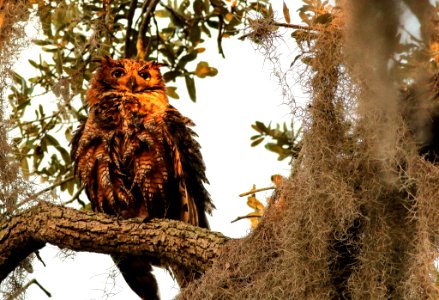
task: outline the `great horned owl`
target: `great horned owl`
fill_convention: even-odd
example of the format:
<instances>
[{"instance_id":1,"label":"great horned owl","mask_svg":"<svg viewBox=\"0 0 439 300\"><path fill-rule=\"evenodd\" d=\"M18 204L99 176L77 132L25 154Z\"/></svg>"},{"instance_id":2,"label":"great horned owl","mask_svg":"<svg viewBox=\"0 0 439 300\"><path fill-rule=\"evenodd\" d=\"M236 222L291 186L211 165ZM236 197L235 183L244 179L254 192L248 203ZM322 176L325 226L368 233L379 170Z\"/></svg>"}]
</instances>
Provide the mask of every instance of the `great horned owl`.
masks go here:
<instances>
[{"instance_id":1,"label":"great horned owl","mask_svg":"<svg viewBox=\"0 0 439 300\"><path fill-rule=\"evenodd\" d=\"M114 60L109 57L103 57L87 91L88 117L80 126L73 137L71 155L75 164L74 169L76 175L84 186L94 211L101 212L126 218L166 218L184 221L193 225L208 228L206 212L210 213L213 207L210 197L204 186L207 181L199 144L193 139L196 135L190 127L194 125L191 120L183 116L168 103L164 81L159 70L159 63L126 59ZM148 256L113 255L113 259L131 288L143 299L158 299L157 283L152 273L151 264L158 265L158 261ZM180 285L184 285L198 275L193 271L172 266L163 266L171 268Z\"/></svg>"}]
</instances>

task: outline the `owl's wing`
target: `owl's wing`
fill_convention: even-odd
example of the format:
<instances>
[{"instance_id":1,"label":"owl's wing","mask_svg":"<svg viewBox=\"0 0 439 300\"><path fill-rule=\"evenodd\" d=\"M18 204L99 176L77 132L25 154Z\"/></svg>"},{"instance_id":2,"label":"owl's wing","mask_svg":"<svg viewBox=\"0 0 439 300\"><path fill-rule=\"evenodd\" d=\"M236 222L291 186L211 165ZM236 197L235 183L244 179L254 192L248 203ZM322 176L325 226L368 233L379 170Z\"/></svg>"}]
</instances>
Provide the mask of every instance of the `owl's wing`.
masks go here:
<instances>
[{"instance_id":1,"label":"owl's wing","mask_svg":"<svg viewBox=\"0 0 439 300\"><path fill-rule=\"evenodd\" d=\"M109 131L104 132L94 127L92 122L88 120L81 124L75 132L71 142L71 156L74 163L74 173L84 186L87 195L95 211L104 212L113 214L121 209L120 205L124 206L133 201L132 197L120 176L115 176L118 174L116 165L117 159L111 157L111 155L116 155L116 151L110 152L109 148L114 138L114 134Z\"/></svg>"},{"instance_id":2,"label":"owl's wing","mask_svg":"<svg viewBox=\"0 0 439 300\"><path fill-rule=\"evenodd\" d=\"M167 133L173 145L172 150L174 158L174 171L179 179L179 184L180 194L182 194L183 202L186 201L188 205L188 210L195 209L198 217L198 226L206 228L209 228L206 212L210 214L214 206L209 194L203 185L208 182L205 173L205 167L200 150L200 144L195 140L196 134L190 127L194 125L191 120L183 116L174 108L170 106L164 119L166 127Z\"/></svg>"}]
</instances>

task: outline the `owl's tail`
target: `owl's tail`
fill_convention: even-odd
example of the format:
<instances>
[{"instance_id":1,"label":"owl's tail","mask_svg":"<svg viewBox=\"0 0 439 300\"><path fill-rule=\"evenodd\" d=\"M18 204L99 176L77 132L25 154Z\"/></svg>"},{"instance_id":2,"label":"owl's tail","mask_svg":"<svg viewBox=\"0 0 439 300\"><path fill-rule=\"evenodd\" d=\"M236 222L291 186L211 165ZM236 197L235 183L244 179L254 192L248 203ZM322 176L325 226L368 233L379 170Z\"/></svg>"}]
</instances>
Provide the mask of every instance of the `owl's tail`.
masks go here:
<instances>
[{"instance_id":1,"label":"owl's tail","mask_svg":"<svg viewBox=\"0 0 439 300\"><path fill-rule=\"evenodd\" d=\"M152 259L150 259L146 256L124 255L112 255L113 260L119 269L125 280L130 287L141 299L146 300L160 300L157 282L152 272Z\"/></svg>"}]
</instances>

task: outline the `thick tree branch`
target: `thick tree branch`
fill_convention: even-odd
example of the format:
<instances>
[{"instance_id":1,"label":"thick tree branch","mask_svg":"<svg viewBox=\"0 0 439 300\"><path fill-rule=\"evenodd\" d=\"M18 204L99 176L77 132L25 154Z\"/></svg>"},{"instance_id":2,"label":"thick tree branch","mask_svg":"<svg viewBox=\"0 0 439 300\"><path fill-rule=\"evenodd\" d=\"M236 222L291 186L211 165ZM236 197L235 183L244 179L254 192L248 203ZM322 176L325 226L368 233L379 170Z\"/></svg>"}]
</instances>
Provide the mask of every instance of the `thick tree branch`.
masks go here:
<instances>
[{"instance_id":1,"label":"thick tree branch","mask_svg":"<svg viewBox=\"0 0 439 300\"><path fill-rule=\"evenodd\" d=\"M111 254L116 253L146 254L158 257L161 261L195 267L203 271L211 266L212 260L219 255L222 247L229 239L221 234L174 220L154 219L145 223L138 219L123 220L103 214L98 214L55 205L45 202L40 202L39 204L0 223L0 282L25 258L33 252L41 248L47 243L76 251L84 251Z\"/></svg>"}]
</instances>

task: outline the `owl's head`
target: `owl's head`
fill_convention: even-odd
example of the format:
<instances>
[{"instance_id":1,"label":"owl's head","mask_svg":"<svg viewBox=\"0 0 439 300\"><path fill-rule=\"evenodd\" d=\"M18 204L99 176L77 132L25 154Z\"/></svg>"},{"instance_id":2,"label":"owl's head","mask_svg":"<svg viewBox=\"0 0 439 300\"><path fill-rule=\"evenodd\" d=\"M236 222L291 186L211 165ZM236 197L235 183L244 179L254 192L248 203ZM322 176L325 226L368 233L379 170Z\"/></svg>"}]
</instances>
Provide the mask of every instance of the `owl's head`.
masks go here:
<instances>
[{"instance_id":1,"label":"owl's head","mask_svg":"<svg viewBox=\"0 0 439 300\"><path fill-rule=\"evenodd\" d=\"M161 65L154 61L149 61L126 59L120 59L116 60L104 55L100 62L100 66L95 73L91 81L89 92L95 91L94 92L100 93L113 90L113 91L130 93L135 94L139 94L150 93L160 91L165 91L165 85L159 69ZM89 102L91 95L89 94Z\"/></svg>"}]
</instances>

